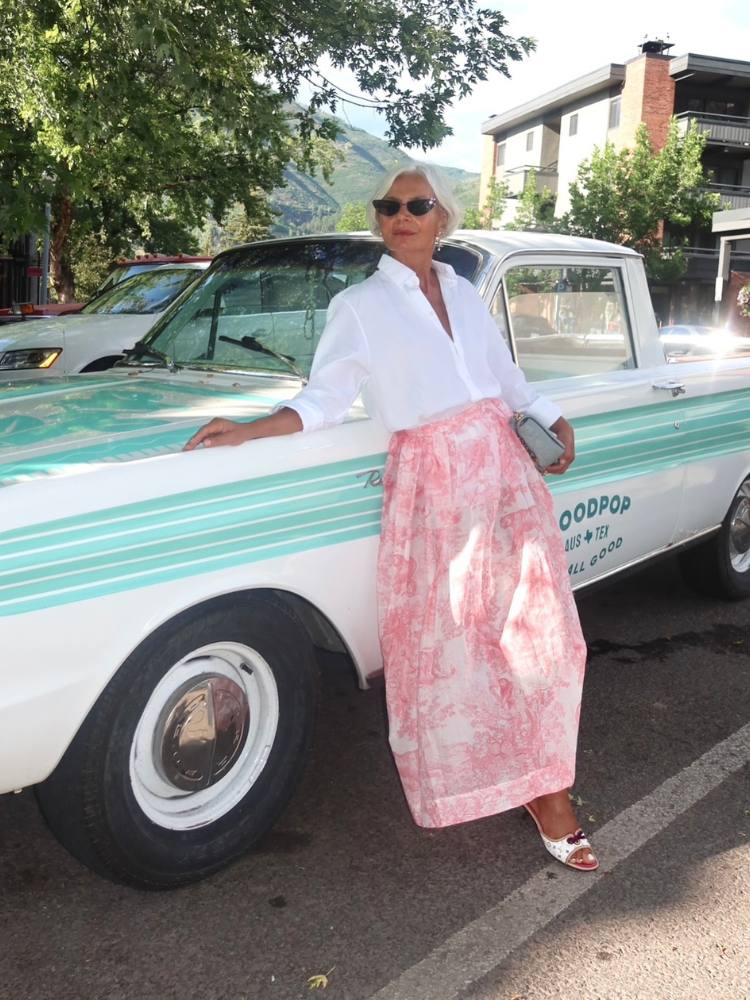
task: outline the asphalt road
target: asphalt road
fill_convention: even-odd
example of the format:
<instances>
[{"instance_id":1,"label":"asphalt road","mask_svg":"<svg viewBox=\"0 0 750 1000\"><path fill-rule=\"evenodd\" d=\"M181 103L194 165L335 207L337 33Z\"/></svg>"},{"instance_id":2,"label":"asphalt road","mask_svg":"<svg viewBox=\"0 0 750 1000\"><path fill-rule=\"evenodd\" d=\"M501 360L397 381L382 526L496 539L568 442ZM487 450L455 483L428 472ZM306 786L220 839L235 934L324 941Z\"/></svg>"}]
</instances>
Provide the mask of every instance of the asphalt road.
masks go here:
<instances>
[{"instance_id":1,"label":"asphalt road","mask_svg":"<svg viewBox=\"0 0 750 1000\"><path fill-rule=\"evenodd\" d=\"M106 883L79 866L46 831L31 793L0 797L0 997L15 1000L295 1000L312 995L339 1000L621 1000L745 1000L750 991L750 604L714 604L685 590L671 562L578 600L591 655L584 696L576 795L583 800L579 812L604 861L597 876L570 872L548 860L529 821L517 811L441 831L421 831L411 823L386 745L383 691L358 692L346 660L331 656L325 661L322 705L312 760L299 790L276 829L254 853L206 882L172 893L143 893ZM329 985L312 993L308 978L327 973Z\"/></svg>"}]
</instances>

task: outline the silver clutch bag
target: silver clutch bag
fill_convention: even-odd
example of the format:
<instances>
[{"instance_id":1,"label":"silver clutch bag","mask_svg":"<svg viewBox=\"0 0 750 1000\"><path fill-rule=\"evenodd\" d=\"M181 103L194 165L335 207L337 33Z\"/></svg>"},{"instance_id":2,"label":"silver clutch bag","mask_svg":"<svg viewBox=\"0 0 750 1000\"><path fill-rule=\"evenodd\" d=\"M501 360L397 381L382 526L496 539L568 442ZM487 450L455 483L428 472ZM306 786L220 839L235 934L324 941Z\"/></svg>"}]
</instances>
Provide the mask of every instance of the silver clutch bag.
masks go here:
<instances>
[{"instance_id":1,"label":"silver clutch bag","mask_svg":"<svg viewBox=\"0 0 750 1000\"><path fill-rule=\"evenodd\" d=\"M522 413L515 413L512 418L512 426L516 433L538 468L542 471L557 461L565 451L565 447L557 436L533 417Z\"/></svg>"}]
</instances>

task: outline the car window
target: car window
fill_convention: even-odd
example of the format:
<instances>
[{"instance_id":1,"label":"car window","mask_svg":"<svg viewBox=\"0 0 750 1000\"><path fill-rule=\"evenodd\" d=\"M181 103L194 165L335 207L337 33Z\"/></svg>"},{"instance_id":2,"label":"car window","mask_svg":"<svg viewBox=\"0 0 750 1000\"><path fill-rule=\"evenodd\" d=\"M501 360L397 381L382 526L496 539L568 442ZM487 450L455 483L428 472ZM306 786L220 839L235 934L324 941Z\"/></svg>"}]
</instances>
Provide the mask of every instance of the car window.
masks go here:
<instances>
[{"instance_id":1,"label":"car window","mask_svg":"<svg viewBox=\"0 0 750 1000\"><path fill-rule=\"evenodd\" d=\"M507 345L511 348L510 338L506 321L506 315L505 292L504 285L501 283L492 299L490 306L490 312L494 321Z\"/></svg>"},{"instance_id":2,"label":"car window","mask_svg":"<svg viewBox=\"0 0 750 1000\"><path fill-rule=\"evenodd\" d=\"M278 372L289 371L308 376L316 348L325 325L328 306L336 294L372 275L383 252L383 245L376 240L328 239L258 244L222 254L177 312L155 327L148 339L149 345L180 364L216 364ZM468 248L443 246L439 258L449 262L464 274L474 275L482 259Z\"/></svg>"},{"instance_id":3,"label":"car window","mask_svg":"<svg viewBox=\"0 0 750 1000\"><path fill-rule=\"evenodd\" d=\"M167 268L161 267L139 274L118 283L89 302L81 311L86 314L146 314L162 311L192 282L198 277L200 270L192 268Z\"/></svg>"},{"instance_id":4,"label":"car window","mask_svg":"<svg viewBox=\"0 0 750 1000\"><path fill-rule=\"evenodd\" d=\"M146 263L142 264L116 266L110 273L98 289L98 293L100 293L132 276L154 269L155 265L151 263Z\"/></svg>"},{"instance_id":5,"label":"car window","mask_svg":"<svg viewBox=\"0 0 750 1000\"><path fill-rule=\"evenodd\" d=\"M507 318L517 362L529 379L534 381L608 372L635 367L631 336L620 274L618 268L547 265L519 266L509 268L503 279Z\"/></svg>"},{"instance_id":6,"label":"car window","mask_svg":"<svg viewBox=\"0 0 750 1000\"><path fill-rule=\"evenodd\" d=\"M373 241L331 240L257 244L221 255L179 309L156 326L148 338L149 345L181 364L217 364L279 372L292 371L308 375L316 346L324 327L328 305L338 292L363 280L374 271L383 246Z\"/></svg>"},{"instance_id":7,"label":"car window","mask_svg":"<svg viewBox=\"0 0 750 1000\"><path fill-rule=\"evenodd\" d=\"M473 282L482 262L482 258L479 253L469 248L448 243L443 243L436 251L434 255L435 259L451 265L459 276Z\"/></svg>"}]
</instances>

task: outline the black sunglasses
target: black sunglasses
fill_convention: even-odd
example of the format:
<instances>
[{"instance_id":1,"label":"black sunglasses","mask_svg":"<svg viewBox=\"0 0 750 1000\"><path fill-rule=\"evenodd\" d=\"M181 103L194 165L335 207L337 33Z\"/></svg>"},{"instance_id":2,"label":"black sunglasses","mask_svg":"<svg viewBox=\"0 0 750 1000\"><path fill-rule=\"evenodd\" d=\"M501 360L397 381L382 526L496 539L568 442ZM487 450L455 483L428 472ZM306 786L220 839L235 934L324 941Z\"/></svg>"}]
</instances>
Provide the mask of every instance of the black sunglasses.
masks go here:
<instances>
[{"instance_id":1,"label":"black sunglasses","mask_svg":"<svg viewBox=\"0 0 750 1000\"><path fill-rule=\"evenodd\" d=\"M427 214L434 208L437 203L437 197L432 197L428 198L416 198L403 202L393 199L388 198L384 199L376 199L372 201L373 206L377 214L385 216L392 217L398 214L402 206L405 206L408 212L413 216L422 216Z\"/></svg>"}]
</instances>

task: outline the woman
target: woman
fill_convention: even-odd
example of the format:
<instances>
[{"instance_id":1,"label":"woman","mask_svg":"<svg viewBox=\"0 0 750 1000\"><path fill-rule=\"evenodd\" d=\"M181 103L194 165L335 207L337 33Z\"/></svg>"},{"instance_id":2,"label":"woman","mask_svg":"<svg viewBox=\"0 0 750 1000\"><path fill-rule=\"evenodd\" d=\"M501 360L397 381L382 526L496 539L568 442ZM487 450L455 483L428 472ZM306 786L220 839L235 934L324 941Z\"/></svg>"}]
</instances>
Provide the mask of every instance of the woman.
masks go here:
<instances>
[{"instance_id":1,"label":"woman","mask_svg":"<svg viewBox=\"0 0 750 1000\"><path fill-rule=\"evenodd\" d=\"M388 250L374 275L333 299L307 387L269 416L244 425L217 418L198 431L185 447L235 445L254 438L312 430L342 421L360 390L369 414L392 432L384 479L384 501L378 567L379 626L385 671L391 745L412 815L419 825L438 828L523 805L533 817L546 848L558 861L583 871L599 865L577 823L567 791L573 780L585 652L549 491L510 426L511 411L524 410L551 428L565 445L564 454L547 472L562 474L574 459L574 432L555 404L539 395L525 382L477 291L447 265L432 260L436 243L455 228L460 208L434 168L417 166L391 174L372 203L370 222Z\"/></svg>"}]
</instances>

